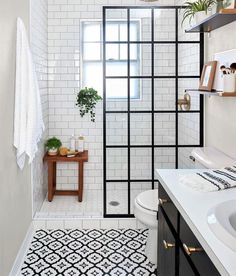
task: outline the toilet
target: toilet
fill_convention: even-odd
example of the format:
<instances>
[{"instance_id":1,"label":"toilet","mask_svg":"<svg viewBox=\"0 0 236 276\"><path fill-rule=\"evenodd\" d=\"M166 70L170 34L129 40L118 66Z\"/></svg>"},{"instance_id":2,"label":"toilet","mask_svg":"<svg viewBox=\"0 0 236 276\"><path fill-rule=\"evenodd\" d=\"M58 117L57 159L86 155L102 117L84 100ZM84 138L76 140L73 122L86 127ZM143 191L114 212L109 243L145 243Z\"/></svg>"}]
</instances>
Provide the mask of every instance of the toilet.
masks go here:
<instances>
[{"instance_id":1,"label":"toilet","mask_svg":"<svg viewBox=\"0 0 236 276\"><path fill-rule=\"evenodd\" d=\"M134 214L137 219L148 228L148 236L146 245L145 250L145 254L150 262L154 264L157 264L157 233L158 223L157 219L158 205L158 189L154 189L156 190L148 190L141 193L135 198L134 205Z\"/></svg>"},{"instance_id":2,"label":"toilet","mask_svg":"<svg viewBox=\"0 0 236 276\"><path fill-rule=\"evenodd\" d=\"M194 168L197 169L219 169L228 166L236 165L236 160L227 155L223 152L213 147L204 147L200 148L196 148L192 150L190 158L194 163Z\"/></svg>"}]
</instances>

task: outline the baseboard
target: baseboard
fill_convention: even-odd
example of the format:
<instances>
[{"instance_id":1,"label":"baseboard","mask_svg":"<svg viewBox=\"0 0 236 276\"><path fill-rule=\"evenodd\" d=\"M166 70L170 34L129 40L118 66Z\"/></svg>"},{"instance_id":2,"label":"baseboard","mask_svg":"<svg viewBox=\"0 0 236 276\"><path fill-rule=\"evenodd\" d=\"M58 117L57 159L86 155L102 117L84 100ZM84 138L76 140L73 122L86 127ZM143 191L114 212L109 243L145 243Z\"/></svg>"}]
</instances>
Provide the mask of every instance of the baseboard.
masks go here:
<instances>
[{"instance_id":1,"label":"baseboard","mask_svg":"<svg viewBox=\"0 0 236 276\"><path fill-rule=\"evenodd\" d=\"M32 222L29 227L25 237L22 243L15 260L11 270L9 274L9 276L15 276L20 275L20 270L22 266L24 260L31 241L33 236L34 230Z\"/></svg>"}]
</instances>

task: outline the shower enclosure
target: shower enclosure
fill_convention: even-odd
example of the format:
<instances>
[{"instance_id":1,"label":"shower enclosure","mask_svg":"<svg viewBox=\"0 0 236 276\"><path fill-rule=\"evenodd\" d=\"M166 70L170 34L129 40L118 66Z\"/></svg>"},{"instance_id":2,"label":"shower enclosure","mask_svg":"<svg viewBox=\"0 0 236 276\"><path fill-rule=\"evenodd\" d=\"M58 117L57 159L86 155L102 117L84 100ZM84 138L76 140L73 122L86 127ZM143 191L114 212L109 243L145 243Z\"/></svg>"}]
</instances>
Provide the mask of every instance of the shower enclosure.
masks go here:
<instances>
[{"instance_id":1,"label":"shower enclosure","mask_svg":"<svg viewBox=\"0 0 236 276\"><path fill-rule=\"evenodd\" d=\"M191 166L188 157L193 147L203 146L203 97L195 92L189 92L191 99L191 105L189 110L181 110L178 105L178 100L183 98L186 89L197 88L203 61L203 34L185 34L181 26L182 16L181 7L173 6L146 7L142 6L118 7L103 7L103 78L104 100L103 112L104 166L104 217L133 217L133 201L137 194L146 190L153 189L158 186L158 181L155 177L155 168L182 168Z\"/></svg>"}]
</instances>

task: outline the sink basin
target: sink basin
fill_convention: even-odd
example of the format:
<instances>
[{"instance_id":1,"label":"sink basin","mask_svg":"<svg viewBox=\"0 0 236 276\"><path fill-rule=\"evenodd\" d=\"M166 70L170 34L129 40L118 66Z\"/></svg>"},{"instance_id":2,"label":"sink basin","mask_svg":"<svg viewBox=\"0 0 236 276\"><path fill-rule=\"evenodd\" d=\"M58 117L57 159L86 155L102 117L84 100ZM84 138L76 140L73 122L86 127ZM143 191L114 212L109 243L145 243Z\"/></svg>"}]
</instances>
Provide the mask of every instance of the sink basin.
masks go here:
<instances>
[{"instance_id":1,"label":"sink basin","mask_svg":"<svg viewBox=\"0 0 236 276\"><path fill-rule=\"evenodd\" d=\"M226 245L236 252L236 200L230 200L217 205L208 212L207 219L208 224L213 233Z\"/></svg>"}]
</instances>

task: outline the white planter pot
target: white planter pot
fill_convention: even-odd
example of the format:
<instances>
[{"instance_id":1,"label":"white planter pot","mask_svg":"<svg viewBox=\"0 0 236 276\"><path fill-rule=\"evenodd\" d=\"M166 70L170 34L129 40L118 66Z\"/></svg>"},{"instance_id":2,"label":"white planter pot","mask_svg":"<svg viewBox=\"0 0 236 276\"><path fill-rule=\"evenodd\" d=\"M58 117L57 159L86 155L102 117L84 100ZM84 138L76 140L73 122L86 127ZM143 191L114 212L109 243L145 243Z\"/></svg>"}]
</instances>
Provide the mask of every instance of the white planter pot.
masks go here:
<instances>
[{"instance_id":1,"label":"white planter pot","mask_svg":"<svg viewBox=\"0 0 236 276\"><path fill-rule=\"evenodd\" d=\"M196 24L198 24L205 20L208 16L206 12L204 11L199 11L201 12L197 12L195 15Z\"/></svg>"},{"instance_id":2,"label":"white planter pot","mask_svg":"<svg viewBox=\"0 0 236 276\"><path fill-rule=\"evenodd\" d=\"M217 11L217 5L215 4L213 5L208 9L207 14L210 16L216 13Z\"/></svg>"},{"instance_id":3,"label":"white planter pot","mask_svg":"<svg viewBox=\"0 0 236 276\"><path fill-rule=\"evenodd\" d=\"M48 155L54 156L58 154L58 149L57 148L53 148L48 150Z\"/></svg>"}]
</instances>

